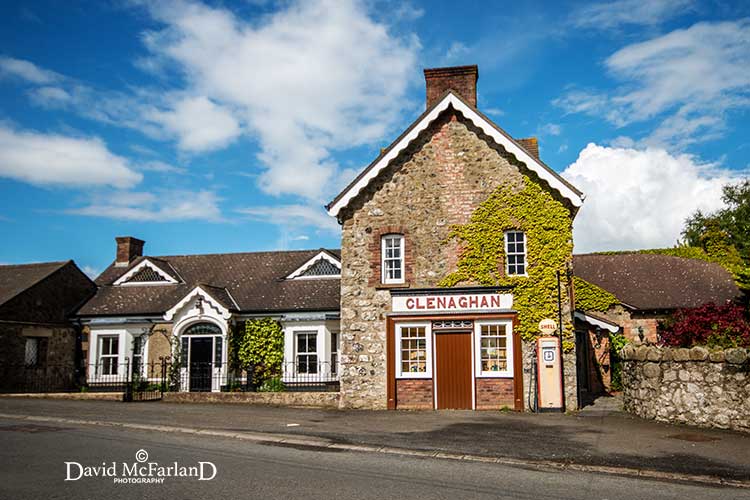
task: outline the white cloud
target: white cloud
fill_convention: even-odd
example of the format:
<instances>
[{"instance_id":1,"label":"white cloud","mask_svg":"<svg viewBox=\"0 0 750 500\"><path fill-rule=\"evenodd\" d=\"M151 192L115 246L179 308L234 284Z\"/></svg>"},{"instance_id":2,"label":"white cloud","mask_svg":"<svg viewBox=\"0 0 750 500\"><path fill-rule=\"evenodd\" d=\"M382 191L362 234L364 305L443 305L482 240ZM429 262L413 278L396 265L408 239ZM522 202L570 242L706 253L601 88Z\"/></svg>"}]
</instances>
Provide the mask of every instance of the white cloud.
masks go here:
<instances>
[{"instance_id":1,"label":"white cloud","mask_svg":"<svg viewBox=\"0 0 750 500\"><path fill-rule=\"evenodd\" d=\"M558 124L548 123L540 127L539 132L541 135L554 136L559 136L562 131L562 127Z\"/></svg>"},{"instance_id":2,"label":"white cloud","mask_svg":"<svg viewBox=\"0 0 750 500\"><path fill-rule=\"evenodd\" d=\"M659 123L653 133L642 141L647 145L658 145L680 150L695 142L708 140L721 136L725 128L728 111L750 108L750 18L731 22L701 23L643 42L630 45L619 50L606 59L605 67L623 83L611 95L595 91L573 89L553 102L569 113L583 113L603 117L618 127L657 118Z\"/></svg>"},{"instance_id":3,"label":"white cloud","mask_svg":"<svg viewBox=\"0 0 750 500\"><path fill-rule=\"evenodd\" d=\"M99 276L100 272L102 271L98 268L92 266L86 265L85 265L80 269L92 280Z\"/></svg>"},{"instance_id":4,"label":"white cloud","mask_svg":"<svg viewBox=\"0 0 750 500\"><path fill-rule=\"evenodd\" d=\"M241 131L238 122L229 110L216 104L206 97L186 97L176 101L170 110L166 111L151 110L143 117L150 121L161 125L168 131L178 137L179 147L185 151L198 152L212 150L224 147L238 137Z\"/></svg>"},{"instance_id":5,"label":"white cloud","mask_svg":"<svg viewBox=\"0 0 750 500\"><path fill-rule=\"evenodd\" d=\"M616 0L616 1L587 4L574 11L571 17L571 21L574 26L581 28L588 28L602 30L617 28L623 25L657 25L667 20L678 16L693 8L695 0Z\"/></svg>"},{"instance_id":6,"label":"white cloud","mask_svg":"<svg viewBox=\"0 0 750 500\"><path fill-rule=\"evenodd\" d=\"M153 161L149 161L143 164L139 165L139 169L143 171L150 171L162 173L177 173L182 174L187 172L187 169L156 160Z\"/></svg>"},{"instance_id":7,"label":"white cloud","mask_svg":"<svg viewBox=\"0 0 750 500\"><path fill-rule=\"evenodd\" d=\"M0 76L7 76L19 78L28 82L39 85L52 83L61 80L62 76L50 70L43 69L28 61L2 56L0 56Z\"/></svg>"},{"instance_id":8,"label":"white cloud","mask_svg":"<svg viewBox=\"0 0 750 500\"><path fill-rule=\"evenodd\" d=\"M128 160L109 151L106 145L98 138L79 138L33 131L24 131L16 130L4 125L0 125L0 176L39 185L86 186L107 185L120 188L130 187L140 182L142 176L131 168Z\"/></svg>"},{"instance_id":9,"label":"white cloud","mask_svg":"<svg viewBox=\"0 0 750 500\"><path fill-rule=\"evenodd\" d=\"M264 222L269 222L289 228L296 229L307 227L314 227L335 234L340 234L340 228L335 219L329 216L322 206L295 204L289 205L267 206L257 206L238 209L236 211L253 220Z\"/></svg>"},{"instance_id":10,"label":"white cloud","mask_svg":"<svg viewBox=\"0 0 750 500\"><path fill-rule=\"evenodd\" d=\"M261 150L259 158L265 170L259 179L262 189L273 194L291 193L320 201L330 195L330 182L340 169L330 156L333 150L346 149L379 139L397 119L405 104L404 93L415 72L418 41L394 37L385 26L370 19L363 3L317 0L284 4L282 9L253 23L243 21L228 10L187 1L177 1L149 4L149 13L165 26L142 37L153 57L168 61L185 76L189 86L182 90L188 95L203 98L230 112L250 135L258 137ZM201 121L179 123L181 129L173 126L183 147L220 142L230 136L205 139Z\"/></svg>"},{"instance_id":11,"label":"white cloud","mask_svg":"<svg viewBox=\"0 0 750 500\"><path fill-rule=\"evenodd\" d=\"M126 220L154 222L164 222L190 220L197 220L213 222L219 222L223 220L218 204L220 200L214 192L204 190L195 192L183 190L164 190L156 193L122 191L95 196L91 203L87 206L68 210L70 214Z\"/></svg>"},{"instance_id":12,"label":"white cloud","mask_svg":"<svg viewBox=\"0 0 750 500\"><path fill-rule=\"evenodd\" d=\"M578 159L561 174L586 194L586 199L574 223L574 239L577 252L655 248L673 246L678 240L685 221L696 209L712 211L722 207L721 190L723 185L731 181L736 173L719 169L714 165L698 164L694 157L685 154L675 156L662 149L653 148L644 150L601 146L591 143L580 152Z\"/></svg>"}]
</instances>

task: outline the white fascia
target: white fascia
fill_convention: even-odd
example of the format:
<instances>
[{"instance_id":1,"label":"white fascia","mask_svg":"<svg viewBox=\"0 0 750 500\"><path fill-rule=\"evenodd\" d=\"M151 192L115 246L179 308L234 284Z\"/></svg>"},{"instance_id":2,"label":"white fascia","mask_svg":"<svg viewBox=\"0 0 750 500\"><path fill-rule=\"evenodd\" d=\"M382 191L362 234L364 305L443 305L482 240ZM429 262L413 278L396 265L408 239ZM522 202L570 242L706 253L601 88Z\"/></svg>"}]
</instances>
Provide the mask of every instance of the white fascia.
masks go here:
<instances>
[{"instance_id":1,"label":"white fascia","mask_svg":"<svg viewBox=\"0 0 750 500\"><path fill-rule=\"evenodd\" d=\"M301 276L304 272L320 259L324 259L337 267L340 272L341 266L341 262L329 254L328 252L320 251L317 255L310 259L285 278L288 279L331 278L335 278L340 277L340 273L337 275L309 276Z\"/></svg>"},{"instance_id":2,"label":"white fascia","mask_svg":"<svg viewBox=\"0 0 750 500\"><path fill-rule=\"evenodd\" d=\"M214 298L200 286L197 286L190 292L173 307L164 314L164 319L168 321L172 321L176 314L193 299L200 296L213 308L215 309L224 320L228 320L231 316L231 312Z\"/></svg>"},{"instance_id":3,"label":"white fascia","mask_svg":"<svg viewBox=\"0 0 750 500\"><path fill-rule=\"evenodd\" d=\"M614 325L599 319L591 316L579 311L574 311L574 317L589 324L600 328L608 331L612 333L616 333L620 330L619 326Z\"/></svg>"},{"instance_id":4,"label":"white fascia","mask_svg":"<svg viewBox=\"0 0 750 500\"><path fill-rule=\"evenodd\" d=\"M148 285L178 284L177 280L165 272L147 259L145 259L129 271L116 280L113 285L133 286ZM128 283L127 281L145 267L149 267L162 277L167 282L140 282Z\"/></svg>"},{"instance_id":5,"label":"white fascia","mask_svg":"<svg viewBox=\"0 0 750 500\"><path fill-rule=\"evenodd\" d=\"M499 131L481 115L465 104L450 91L432 110L355 184L346 191L339 201L332 205L328 211L329 215L337 217L342 209L368 185L394 159L414 140L445 110L450 106L460 113L507 151L513 155L557 191L575 207L580 207L583 203L583 197L574 191L553 174L523 148L507 136Z\"/></svg>"}]
</instances>

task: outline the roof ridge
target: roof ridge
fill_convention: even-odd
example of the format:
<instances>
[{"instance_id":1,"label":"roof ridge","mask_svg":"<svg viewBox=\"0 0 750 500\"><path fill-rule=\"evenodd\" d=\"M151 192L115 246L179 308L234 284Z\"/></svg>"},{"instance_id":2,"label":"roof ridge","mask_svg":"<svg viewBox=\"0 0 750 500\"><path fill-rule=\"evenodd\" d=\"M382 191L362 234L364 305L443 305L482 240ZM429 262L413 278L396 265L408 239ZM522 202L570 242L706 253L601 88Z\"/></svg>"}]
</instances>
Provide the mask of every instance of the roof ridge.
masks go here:
<instances>
[{"instance_id":1,"label":"roof ridge","mask_svg":"<svg viewBox=\"0 0 750 500\"><path fill-rule=\"evenodd\" d=\"M317 249L280 250L271 250L242 252L220 252L197 254L162 255L158 256L144 255L143 258L160 259L166 259L178 257L209 257L216 256L239 255L250 255L273 254L289 254L309 252L312 253L318 253L322 250L330 252L340 251L340 248L326 248L322 247Z\"/></svg>"},{"instance_id":2,"label":"roof ridge","mask_svg":"<svg viewBox=\"0 0 750 500\"><path fill-rule=\"evenodd\" d=\"M59 265L61 266L68 263L68 262L72 262L72 258L67 260L61 261L35 262L16 264L0 264L0 267L4 268L15 267L26 267L48 265Z\"/></svg>"}]
</instances>

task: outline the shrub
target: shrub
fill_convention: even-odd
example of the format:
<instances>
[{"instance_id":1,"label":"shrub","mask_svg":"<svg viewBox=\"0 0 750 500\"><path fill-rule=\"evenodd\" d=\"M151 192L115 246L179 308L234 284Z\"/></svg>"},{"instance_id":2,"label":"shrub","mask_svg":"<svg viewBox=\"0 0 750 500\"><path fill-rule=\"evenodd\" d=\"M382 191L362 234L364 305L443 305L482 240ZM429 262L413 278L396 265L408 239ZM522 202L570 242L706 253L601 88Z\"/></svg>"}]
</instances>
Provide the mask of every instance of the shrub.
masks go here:
<instances>
[{"instance_id":1,"label":"shrub","mask_svg":"<svg viewBox=\"0 0 750 500\"><path fill-rule=\"evenodd\" d=\"M611 390L616 391L622 390L622 360L620 356L620 352L628 343L628 341L622 333L609 333L610 347L610 360L611 380L610 384Z\"/></svg>"},{"instance_id":2,"label":"shrub","mask_svg":"<svg viewBox=\"0 0 750 500\"><path fill-rule=\"evenodd\" d=\"M285 392L286 388L280 377L274 377L264 381L257 389L258 392Z\"/></svg>"},{"instance_id":3,"label":"shrub","mask_svg":"<svg viewBox=\"0 0 750 500\"><path fill-rule=\"evenodd\" d=\"M690 347L698 345L719 348L742 347L750 347L750 322L746 310L741 306L733 304L719 305L711 303L695 308L678 310L671 318L661 323L659 329L660 341L662 345L677 347Z\"/></svg>"},{"instance_id":4,"label":"shrub","mask_svg":"<svg viewBox=\"0 0 750 500\"><path fill-rule=\"evenodd\" d=\"M284 336L282 328L278 322L269 318L257 318L245 322L244 335L237 337L238 358L244 367L253 367L253 375L256 382L261 384L273 377L278 376L281 372L284 353Z\"/></svg>"}]
</instances>

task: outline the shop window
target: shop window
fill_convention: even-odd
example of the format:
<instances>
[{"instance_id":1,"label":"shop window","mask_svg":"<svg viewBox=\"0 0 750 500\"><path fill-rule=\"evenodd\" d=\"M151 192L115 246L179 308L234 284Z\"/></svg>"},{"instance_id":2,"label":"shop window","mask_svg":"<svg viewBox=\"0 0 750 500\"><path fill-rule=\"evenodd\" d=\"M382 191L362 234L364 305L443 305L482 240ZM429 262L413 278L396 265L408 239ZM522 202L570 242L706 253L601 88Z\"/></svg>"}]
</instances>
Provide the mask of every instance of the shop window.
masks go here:
<instances>
[{"instance_id":1,"label":"shop window","mask_svg":"<svg viewBox=\"0 0 750 500\"><path fill-rule=\"evenodd\" d=\"M527 268L526 259L526 242L525 233L520 231L505 231L505 238L506 264L506 274L510 276L513 275L518 275L522 276L526 275Z\"/></svg>"},{"instance_id":2,"label":"shop window","mask_svg":"<svg viewBox=\"0 0 750 500\"><path fill-rule=\"evenodd\" d=\"M318 374L317 332L299 332L295 334L296 340L295 344L296 352L295 356L296 362L297 373L302 374Z\"/></svg>"},{"instance_id":3,"label":"shop window","mask_svg":"<svg viewBox=\"0 0 750 500\"><path fill-rule=\"evenodd\" d=\"M118 371L119 341L118 336L99 336L99 359L98 366L102 375L117 375Z\"/></svg>"},{"instance_id":4,"label":"shop window","mask_svg":"<svg viewBox=\"0 0 750 500\"><path fill-rule=\"evenodd\" d=\"M404 276L405 272L404 265L404 239L403 235L393 234L382 236L381 243L381 258L382 280L383 284L396 284L405 282Z\"/></svg>"},{"instance_id":5,"label":"shop window","mask_svg":"<svg viewBox=\"0 0 750 500\"><path fill-rule=\"evenodd\" d=\"M396 360L398 377L403 378L427 378L431 377L431 335L428 324L402 324L397 326L396 338L397 352L397 359Z\"/></svg>"},{"instance_id":6,"label":"shop window","mask_svg":"<svg viewBox=\"0 0 750 500\"><path fill-rule=\"evenodd\" d=\"M512 339L510 334L511 328L510 322L477 323L476 330L478 337L477 347L478 347L476 355L478 364L477 373L483 376L512 376Z\"/></svg>"}]
</instances>

